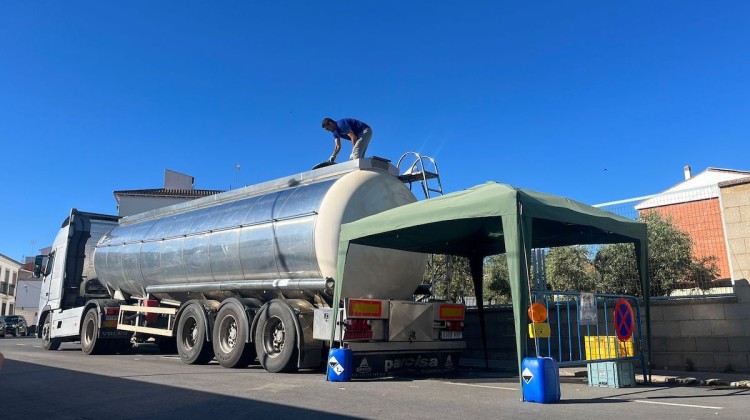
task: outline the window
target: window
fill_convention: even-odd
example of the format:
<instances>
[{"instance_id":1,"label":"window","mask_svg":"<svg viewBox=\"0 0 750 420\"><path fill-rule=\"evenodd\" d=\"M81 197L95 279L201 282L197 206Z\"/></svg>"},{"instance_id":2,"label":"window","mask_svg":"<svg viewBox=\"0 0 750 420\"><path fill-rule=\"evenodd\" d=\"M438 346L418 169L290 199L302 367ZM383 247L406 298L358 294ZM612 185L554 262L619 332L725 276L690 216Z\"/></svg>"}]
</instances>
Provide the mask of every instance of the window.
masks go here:
<instances>
[{"instance_id":1,"label":"window","mask_svg":"<svg viewBox=\"0 0 750 420\"><path fill-rule=\"evenodd\" d=\"M52 272L54 264L54 258L55 254L54 251L48 256L47 263L44 273L44 276L48 276Z\"/></svg>"}]
</instances>

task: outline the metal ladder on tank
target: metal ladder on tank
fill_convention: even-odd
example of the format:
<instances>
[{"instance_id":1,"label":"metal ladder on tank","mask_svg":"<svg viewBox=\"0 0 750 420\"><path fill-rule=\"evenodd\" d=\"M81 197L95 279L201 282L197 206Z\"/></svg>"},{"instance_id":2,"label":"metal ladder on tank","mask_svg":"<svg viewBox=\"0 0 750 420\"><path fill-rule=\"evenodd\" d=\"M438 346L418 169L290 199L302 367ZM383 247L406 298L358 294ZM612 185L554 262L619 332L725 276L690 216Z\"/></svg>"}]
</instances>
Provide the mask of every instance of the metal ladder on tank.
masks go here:
<instances>
[{"instance_id":1,"label":"metal ladder on tank","mask_svg":"<svg viewBox=\"0 0 750 420\"><path fill-rule=\"evenodd\" d=\"M425 198L429 199L432 193L443 195L442 185L440 179L438 167L434 159L412 151L404 153L400 158L397 163L399 178L404 183L409 185L411 191L414 183L418 183L421 185ZM427 301L435 295L435 282L430 283L421 283L415 292L415 298L419 301ZM405 166L402 170L402 164L411 162L410 166ZM434 256L430 255L431 262ZM449 271L449 265L445 269ZM446 258L446 264L449 264Z\"/></svg>"},{"instance_id":2,"label":"metal ladder on tank","mask_svg":"<svg viewBox=\"0 0 750 420\"><path fill-rule=\"evenodd\" d=\"M399 159L397 165L399 174L398 178L404 183L409 185L410 191L414 183L419 183L421 186L426 199L431 198L431 193L443 195L443 191L437 164L433 158L428 156L424 156L416 152L411 151L403 154ZM410 166L405 166L402 170L402 163L405 164L411 162Z\"/></svg>"}]
</instances>

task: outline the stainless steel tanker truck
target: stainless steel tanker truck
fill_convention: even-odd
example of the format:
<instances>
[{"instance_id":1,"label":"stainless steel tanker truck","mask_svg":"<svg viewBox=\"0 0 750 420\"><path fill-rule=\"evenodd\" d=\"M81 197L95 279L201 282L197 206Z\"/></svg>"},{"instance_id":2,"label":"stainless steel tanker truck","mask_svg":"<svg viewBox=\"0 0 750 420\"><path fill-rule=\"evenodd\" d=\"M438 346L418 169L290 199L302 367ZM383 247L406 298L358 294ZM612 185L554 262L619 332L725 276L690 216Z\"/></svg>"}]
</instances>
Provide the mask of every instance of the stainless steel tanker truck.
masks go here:
<instances>
[{"instance_id":1,"label":"stainless steel tanker truck","mask_svg":"<svg viewBox=\"0 0 750 420\"><path fill-rule=\"evenodd\" d=\"M423 275L426 255L364 246L347 260L346 284L342 285L340 322L333 336L332 315L340 225L417 200L398 178L398 169L382 158L351 161L122 218L72 210L57 235L48 256L37 256L37 275L43 277L38 334L47 350L57 350L62 342L79 341L85 354L117 353L130 349L133 343L155 342L164 351L176 351L186 364L206 364L215 359L223 367L238 368L257 362L270 373L324 367L330 347L348 346L354 352L354 377L381 376L408 370L435 372L453 369L465 344L462 340L464 306L455 304L413 298Z\"/></svg>"}]
</instances>

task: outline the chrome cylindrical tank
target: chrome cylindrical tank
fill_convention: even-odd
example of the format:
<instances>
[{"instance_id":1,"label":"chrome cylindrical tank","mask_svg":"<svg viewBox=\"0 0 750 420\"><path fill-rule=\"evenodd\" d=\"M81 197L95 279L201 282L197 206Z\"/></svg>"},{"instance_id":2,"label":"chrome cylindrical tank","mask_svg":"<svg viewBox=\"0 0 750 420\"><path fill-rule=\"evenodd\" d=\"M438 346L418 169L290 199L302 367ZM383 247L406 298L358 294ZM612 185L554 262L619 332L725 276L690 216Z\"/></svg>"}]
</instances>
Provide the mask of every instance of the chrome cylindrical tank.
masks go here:
<instances>
[{"instance_id":1,"label":"chrome cylindrical tank","mask_svg":"<svg viewBox=\"0 0 750 420\"><path fill-rule=\"evenodd\" d=\"M413 194L389 171L367 166L367 158L267 183L231 191L125 218L99 241L95 252L94 261L100 281L113 291L129 296L161 295L167 297L183 296L187 292L201 292L214 298L238 293L248 297L273 290L284 295L304 289L309 292L324 289L327 279L335 279L339 236L341 224L415 201ZM343 296L404 299L411 295L421 280L424 268L424 255L369 247L348 258Z\"/></svg>"}]
</instances>

